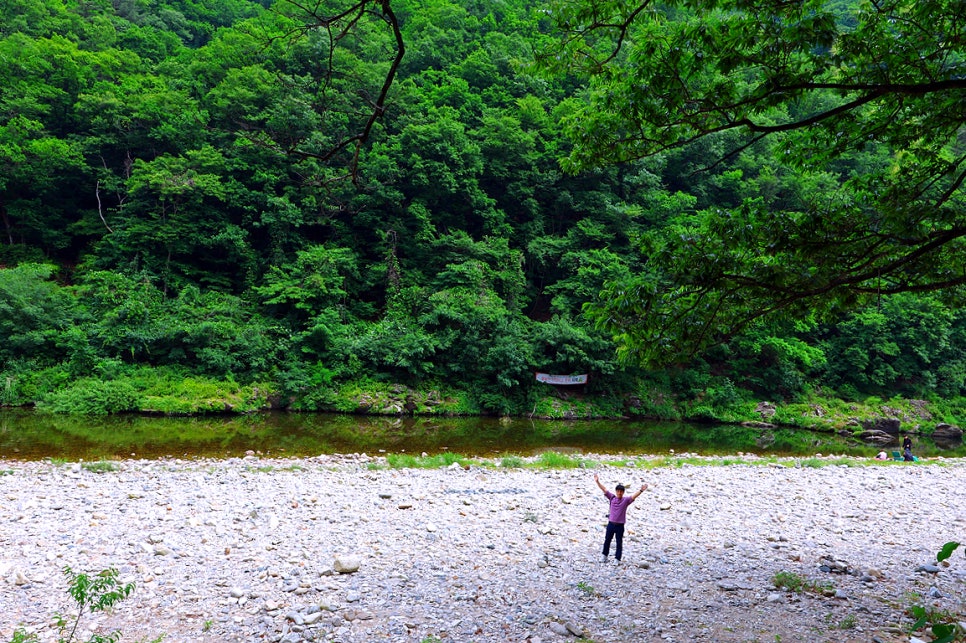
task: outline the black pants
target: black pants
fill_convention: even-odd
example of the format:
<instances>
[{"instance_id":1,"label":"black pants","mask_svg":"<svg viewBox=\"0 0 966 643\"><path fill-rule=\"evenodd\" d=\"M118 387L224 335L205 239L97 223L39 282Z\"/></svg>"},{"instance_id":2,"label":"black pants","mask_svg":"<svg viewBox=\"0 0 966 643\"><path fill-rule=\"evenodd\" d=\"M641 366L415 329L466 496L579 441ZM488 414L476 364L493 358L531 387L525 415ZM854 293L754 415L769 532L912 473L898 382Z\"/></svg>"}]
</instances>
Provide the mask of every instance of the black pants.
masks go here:
<instances>
[{"instance_id":1,"label":"black pants","mask_svg":"<svg viewBox=\"0 0 966 643\"><path fill-rule=\"evenodd\" d=\"M611 542L616 536L616 545L615 558L620 561L622 557L622 543L625 525L621 523L608 522L606 532L602 555L606 556L609 555Z\"/></svg>"}]
</instances>

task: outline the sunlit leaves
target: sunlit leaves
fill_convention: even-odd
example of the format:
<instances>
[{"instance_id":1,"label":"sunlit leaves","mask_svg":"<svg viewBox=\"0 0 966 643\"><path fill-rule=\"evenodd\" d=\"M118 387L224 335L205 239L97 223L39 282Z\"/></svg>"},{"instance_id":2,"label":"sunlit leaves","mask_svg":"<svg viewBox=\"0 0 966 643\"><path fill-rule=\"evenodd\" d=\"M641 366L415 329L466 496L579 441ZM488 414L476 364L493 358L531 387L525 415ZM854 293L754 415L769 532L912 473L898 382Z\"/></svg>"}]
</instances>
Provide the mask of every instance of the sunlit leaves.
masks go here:
<instances>
[{"instance_id":1,"label":"sunlit leaves","mask_svg":"<svg viewBox=\"0 0 966 643\"><path fill-rule=\"evenodd\" d=\"M267 305L278 306L282 310L293 309L311 317L320 314L328 308L337 308L347 298L346 277L358 279L357 258L351 250L343 248L330 248L323 246L313 246L298 252L294 264L278 267L273 267L266 276L265 285L256 287L255 291Z\"/></svg>"}]
</instances>

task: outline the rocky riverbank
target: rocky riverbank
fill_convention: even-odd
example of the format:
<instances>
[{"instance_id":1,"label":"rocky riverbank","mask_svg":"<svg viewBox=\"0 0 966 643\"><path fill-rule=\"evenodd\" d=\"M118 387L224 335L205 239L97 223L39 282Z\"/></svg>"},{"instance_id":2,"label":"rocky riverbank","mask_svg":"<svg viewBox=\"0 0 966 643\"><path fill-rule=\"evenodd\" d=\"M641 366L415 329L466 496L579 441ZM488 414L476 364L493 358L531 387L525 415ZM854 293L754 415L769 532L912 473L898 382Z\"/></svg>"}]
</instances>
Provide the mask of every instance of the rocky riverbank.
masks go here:
<instances>
[{"instance_id":1,"label":"rocky riverbank","mask_svg":"<svg viewBox=\"0 0 966 643\"><path fill-rule=\"evenodd\" d=\"M793 460L759 465L749 456L744 464L647 468L590 458L603 483L650 487L629 510L623 565L600 563L606 504L587 469L557 470L491 468L389 469L379 459L358 455L289 460L252 457L220 461L123 461L113 471L68 464L0 461L0 641L8 642L17 626L36 633L41 641L57 640L51 615L71 612L63 567L90 573L112 566L137 589L110 614L87 616L81 623L82 635L121 629L124 641L150 640L161 635L175 642L282 641L545 642L586 639L602 643L641 641L831 641L909 641L907 608L915 603L962 614L966 563L958 551L947 565L936 566L935 553L944 542L962 538L966 519L966 462L801 467ZM777 574L806 582L807 591L791 592L774 584Z\"/></svg>"}]
</instances>

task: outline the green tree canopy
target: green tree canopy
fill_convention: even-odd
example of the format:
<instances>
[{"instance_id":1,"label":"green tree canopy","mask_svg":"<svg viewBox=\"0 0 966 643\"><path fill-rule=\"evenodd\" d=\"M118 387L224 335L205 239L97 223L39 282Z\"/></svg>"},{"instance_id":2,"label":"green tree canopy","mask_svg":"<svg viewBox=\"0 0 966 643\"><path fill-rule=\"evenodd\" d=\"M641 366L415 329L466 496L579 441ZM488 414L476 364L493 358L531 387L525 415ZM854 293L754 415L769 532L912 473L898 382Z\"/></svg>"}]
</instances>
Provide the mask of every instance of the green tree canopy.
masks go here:
<instances>
[{"instance_id":1,"label":"green tree canopy","mask_svg":"<svg viewBox=\"0 0 966 643\"><path fill-rule=\"evenodd\" d=\"M648 268L630 281L614 283L596 309L597 319L623 338L628 356L660 361L674 360L737 332L759 317L783 312L792 316L853 307L870 295L954 289L966 281L962 258L966 221L963 208L966 159L961 138L966 97L966 28L960 3L948 0L866 2L713 0L708 2L627 3L609 0L559 0L550 11L564 35L542 60L549 69L579 74L588 79L584 105L568 114L564 123L575 144L565 163L573 170L693 149L705 171L720 170L744 153L770 154L798 176L785 178L783 203L765 203L760 194L735 205L683 213L664 233L651 236L643 243Z\"/></svg>"}]
</instances>

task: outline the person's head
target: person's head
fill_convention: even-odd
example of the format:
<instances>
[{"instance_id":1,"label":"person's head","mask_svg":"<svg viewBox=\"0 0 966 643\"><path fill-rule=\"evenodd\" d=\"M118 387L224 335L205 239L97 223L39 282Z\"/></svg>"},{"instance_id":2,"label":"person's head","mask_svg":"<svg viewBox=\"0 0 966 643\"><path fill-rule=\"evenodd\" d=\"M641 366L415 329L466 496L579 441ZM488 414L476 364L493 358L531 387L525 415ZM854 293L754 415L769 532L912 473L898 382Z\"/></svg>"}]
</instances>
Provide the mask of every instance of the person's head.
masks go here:
<instances>
[{"instance_id":1,"label":"person's head","mask_svg":"<svg viewBox=\"0 0 966 643\"><path fill-rule=\"evenodd\" d=\"M618 484L615 488L615 492L618 497L622 496L625 490L625 488L622 484Z\"/></svg>"}]
</instances>

